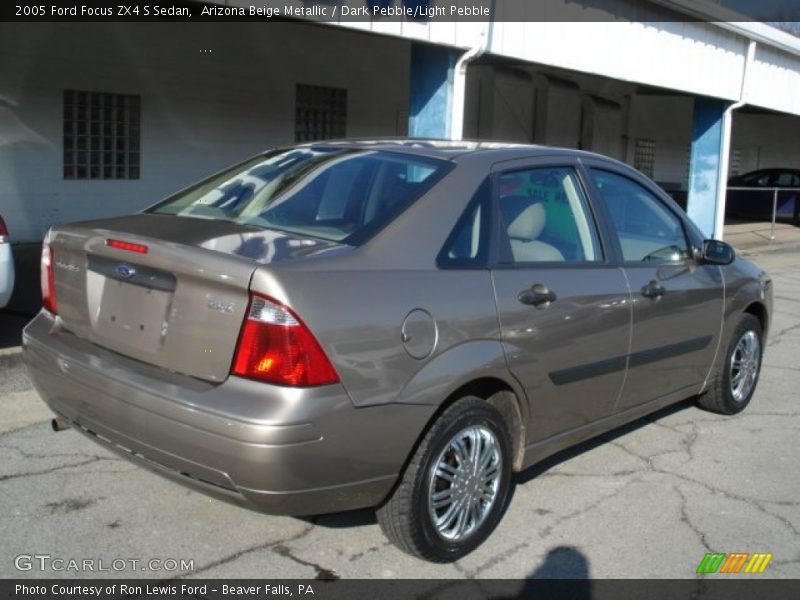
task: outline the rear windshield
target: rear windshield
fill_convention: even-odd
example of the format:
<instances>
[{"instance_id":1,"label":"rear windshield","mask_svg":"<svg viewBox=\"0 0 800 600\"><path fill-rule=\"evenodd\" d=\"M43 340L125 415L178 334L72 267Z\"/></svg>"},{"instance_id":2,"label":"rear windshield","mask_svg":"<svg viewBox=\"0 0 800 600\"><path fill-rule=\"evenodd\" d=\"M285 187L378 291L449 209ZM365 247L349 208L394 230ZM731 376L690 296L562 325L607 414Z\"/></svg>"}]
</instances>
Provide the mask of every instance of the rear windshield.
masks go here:
<instances>
[{"instance_id":1,"label":"rear windshield","mask_svg":"<svg viewBox=\"0 0 800 600\"><path fill-rule=\"evenodd\" d=\"M181 192L150 208L145 212L228 221L355 245L364 241L393 219L424 193L450 169L450 162L397 153L365 149L337 149L308 147L277 151L251 159Z\"/></svg>"}]
</instances>

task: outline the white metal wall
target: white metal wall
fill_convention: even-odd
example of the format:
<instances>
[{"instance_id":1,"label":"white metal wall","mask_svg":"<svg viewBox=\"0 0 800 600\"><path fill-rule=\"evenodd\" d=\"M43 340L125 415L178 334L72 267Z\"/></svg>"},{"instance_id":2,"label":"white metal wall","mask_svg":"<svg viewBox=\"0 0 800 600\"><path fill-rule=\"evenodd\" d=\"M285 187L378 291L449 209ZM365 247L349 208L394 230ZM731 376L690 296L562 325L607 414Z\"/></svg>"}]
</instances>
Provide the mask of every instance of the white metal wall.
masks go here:
<instances>
[{"instance_id":1,"label":"white metal wall","mask_svg":"<svg viewBox=\"0 0 800 600\"><path fill-rule=\"evenodd\" d=\"M558 23L542 22L496 23L491 52L537 63L696 94L738 99L746 44L743 39L704 23L662 23L656 24L621 22L594 23L590 22Z\"/></svg>"},{"instance_id":2,"label":"white metal wall","mask_svg":"<svg viewBox=\"0 0 800 600\"><path fill-rule=\"evenodd\" d=\"M800 57L758 44L754 63L749 77L746 94L746 101L750 104L800 116Z\"/></svg>"},{"instance_id":3,"label":"white metal wall","mask_svg":"<svg viewBox=\"0 0 800 600\"><path fill-rule=\"evenodd\" d=\"M584 3L565 0L566 9L575 11L575 22L549 22L537 3L529 2L530 22L494 22L489 53L543 65L590 73L633 83L649 85L696 95L715 97L734 101L739 100L748 41L747 36L708 22L657 22L657 17L666 14L642 3L636 10L642 21L615 20L591 21ZM800 56L779 50L760 40L751 80L752 86L747 102L763 108L800 115ZM344 22L333 25L460 48L475 46L489 29L486 23L405 22L398 20L377 20L370 22ZM756 23L753 28L780 38L791 38L786 34ZM607 1L613 16L613 0ZM796 39L789 41L794 44L800 47ZM566 14L562 8L557 14Z\"/></svg>"},{"instance_id":4,"label":"white metal wall","mask_svg":"<svg viewBox=\"0 0 800 600\"><path fill-rule=\"evenodd\" d=\"M208 174L270 146L294 141L295 83L347 88L348 95L348 136L395 135L408 110L409 42L394 38L364 35L317 25L241 23L231 27L226 24L61 24L0 24L0 213L7 220L14 242L39 240L50 224L135 211ZM136 94L142 98L141 180L63 180L62 175L62 93L64 89Z\"/></svg>"}]
</instances>

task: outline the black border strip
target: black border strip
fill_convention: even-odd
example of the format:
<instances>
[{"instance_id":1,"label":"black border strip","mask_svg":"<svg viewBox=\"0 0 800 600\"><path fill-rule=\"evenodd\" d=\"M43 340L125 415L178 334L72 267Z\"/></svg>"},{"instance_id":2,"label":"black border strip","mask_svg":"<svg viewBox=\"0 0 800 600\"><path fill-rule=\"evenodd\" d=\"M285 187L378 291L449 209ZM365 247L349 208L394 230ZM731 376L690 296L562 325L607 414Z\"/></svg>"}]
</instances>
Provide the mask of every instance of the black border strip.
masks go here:
<instances>
[{"instance_id":1,"label":"black border strip","mask_svg":"<svg viewBox=\"0 0 800 600\"><path fill-rule=\"evenodd\" d=\"M800 597L800 579L764 579L761 575L743 575L727 578L657 579L601 580L579 579L502 579L468 580L445 579L431 580L368 580L341 579L333 581L306 579L201 579L175 580L115 579L50 579L0 580L0 597L19 599L50 599L55 600L89 598L100 600L123 598L188 598L216 600L242 598L265 600L273 598L312 598L316 600L357 600L361 599L402 600L413 598L436 600L456 598L463 600L503 599L616 600L661 598L677 599L778 600ZM223 586L257 589L261 592L245 594L223 593ZM77 590L95 590L99 587L101 593ZM146 592L157 588L159 593ZM26 586L24 593L18 586ZM271 590L265 593L265 585Z\"/></svg>"},{"instance_id":2,"label":"black border strip","mask_svg":"<svg viewBox=\"0 0 800 600\"><path fill-rule=\"evenodd\" d=\"M487 0L212 0L128 0L117 2L102 0L15 0L0 3L0 21L58 22L81 21L245 21L262 22L274 20L296 19L325 22L383 22L404 21L416 23L441 22L485 22L491 20L502 22L605 22L624 21L653 23L676 22L746 22L759 21L775 23L787 20L787 16L797 15L792 0L782 0L784 5L753 2L745 8L731 0L722 0L721 4L698 2L655 0ZM736 12L727 6L736 6ZM204 5L212 10L203 10Z\"/></svg>"}]
</instances>

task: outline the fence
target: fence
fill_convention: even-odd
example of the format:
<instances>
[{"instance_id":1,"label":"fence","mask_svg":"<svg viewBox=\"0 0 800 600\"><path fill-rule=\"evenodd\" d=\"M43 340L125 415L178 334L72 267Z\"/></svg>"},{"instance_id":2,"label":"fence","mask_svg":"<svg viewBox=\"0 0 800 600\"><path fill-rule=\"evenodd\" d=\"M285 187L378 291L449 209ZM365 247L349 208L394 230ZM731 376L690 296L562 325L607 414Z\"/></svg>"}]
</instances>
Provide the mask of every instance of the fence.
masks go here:
<instances>
[{"instance_id":1,"label":"fence","mask_svg":"<svg viewBox=\"0 0 800 600\"><path fill-rule=\"evenodd\" d=\"M758 206L746 206L746 204L742 204L742 199L746 197L749 201L748 203L756 203L765 198L767 193L771 193L772 197L771 226L770 237L771 241L775 239L775 228L778 209L778 204L779 194L785 193L790 194L795 194L788 199L794 201L792 219L795 224L798 224L798 218L800 207L800 187L741 187L735 186L727 188L728 193L733 192L760 192L757 194L753 194L749 196L731 197L730 194L726 200L726 212L732 212L743 207L758 209ZM731 202L736 199L739 202Z\"/></svg>"}]
</instances>

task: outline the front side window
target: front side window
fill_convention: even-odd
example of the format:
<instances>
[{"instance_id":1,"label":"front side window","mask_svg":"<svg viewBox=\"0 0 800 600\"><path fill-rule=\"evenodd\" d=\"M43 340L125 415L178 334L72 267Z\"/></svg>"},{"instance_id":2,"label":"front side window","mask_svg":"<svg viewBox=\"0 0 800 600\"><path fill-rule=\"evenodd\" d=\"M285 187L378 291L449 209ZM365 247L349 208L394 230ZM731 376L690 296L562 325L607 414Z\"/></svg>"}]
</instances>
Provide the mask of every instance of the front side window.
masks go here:
<instances>
[{"instance_id":1,"label":"front side window","mask_svg":"<svg viewBox=\"0 0 800 600\"><path fill-rule=\"evenodd\" d=\"M530 169L508 172L500 175L498 184L499 206L514 263L547 262L590 262L603 260L595 224L592 219L584 193L574 170L567 167L551 167Z\"/></svg>"},{"instance_id":2,"label":"front side window","mask_svg":"<svg viewBox=\"0 0 800 600\"><path fill-rule=\"evenodd\" d=\"M220 220L351 244L358 244L390 221L428 190L451 168L450 162L384 151L308 147L283 150L259 156L234 167L166 200L146 211L151 213Z\"/></svg>"},{"instance_id":3,"label":"front side window","mask_svg":"<svg viewBox=\"0 0 800 600\"><path fill-rule=\"evenodd\" d=\"M623 257L626 262L674 262L683 260L689 257L688 245L682 223L656 196L634 181L616 173L592 168L591 173L610 213L622 248Z\"/></svg>"}]
</instances>

